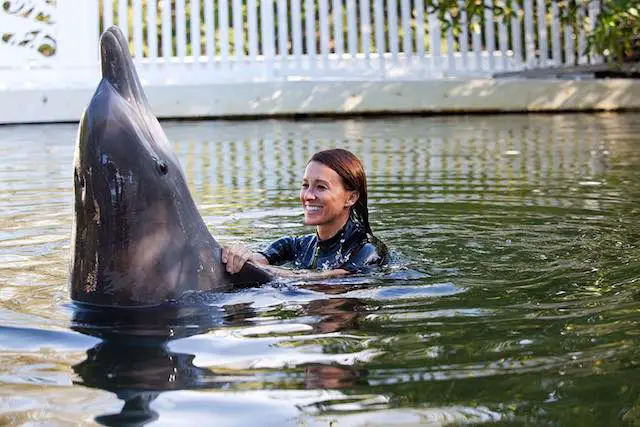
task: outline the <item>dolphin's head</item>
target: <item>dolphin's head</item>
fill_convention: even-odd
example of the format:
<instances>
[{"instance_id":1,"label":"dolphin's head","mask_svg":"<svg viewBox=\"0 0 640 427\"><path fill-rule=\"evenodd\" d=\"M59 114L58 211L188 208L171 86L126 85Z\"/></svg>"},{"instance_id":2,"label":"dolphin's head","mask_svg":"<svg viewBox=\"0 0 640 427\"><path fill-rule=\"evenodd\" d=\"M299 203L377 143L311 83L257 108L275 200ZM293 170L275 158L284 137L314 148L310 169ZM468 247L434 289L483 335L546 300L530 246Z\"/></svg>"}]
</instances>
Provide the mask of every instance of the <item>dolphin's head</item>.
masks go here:
<instances>
[{"instance_id":1,"label":"dolphin's head","mask_svg":"<svg viewBox=\"0 0 640 427\"><path fill-rule=\"evenodd\" d=\"M223 290L231 282L220 263L220 247L212 237L198 212L187 186L184 174L163 130L150 109L135 69L124 37L118 27L111 27L100 38L102 79L80 122L74 161L74 183L75 203L74 234L72 238L71 297L77 301L105 305L151 305L177 298L187 290Z\"/></svg>"},{"instance_id":2,"label":"dolphin's head","mask_svg":"<svg viewBox=\"0 0 640 427\"><path fill-rule=\"evenodd\" d=\"M102 79L81 121L75 159L75 172L76 184L82 184L83 181L109 178L112 196L112 203L104 207L116 209L135 208L130 205L124 206L119 198L142 188L148 193L155 187L167 190L186 190L184 176L178 161L158 121L151 111L130 56L126 41L118 27L110 27L102 36L100 40ZM102 169L102 176L91 173ZM162 181L167 181L167 185L157 185Z\"/></svg>"}]
</instances>

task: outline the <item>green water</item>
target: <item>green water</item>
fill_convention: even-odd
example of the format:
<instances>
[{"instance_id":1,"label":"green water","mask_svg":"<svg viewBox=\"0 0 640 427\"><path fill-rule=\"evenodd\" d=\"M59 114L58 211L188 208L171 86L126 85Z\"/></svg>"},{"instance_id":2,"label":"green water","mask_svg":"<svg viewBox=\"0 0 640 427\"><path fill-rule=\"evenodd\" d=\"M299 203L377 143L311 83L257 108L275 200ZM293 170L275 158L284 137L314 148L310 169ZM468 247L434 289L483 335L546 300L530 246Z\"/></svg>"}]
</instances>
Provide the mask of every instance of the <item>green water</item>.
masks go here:
<instances>
[{"instance_id":1,"label":"green water","mask_svg":"<svg viewBox=\"0 0 640 427\"><path fill-rule=\"evenodd\" d=\"M68 299L67 280L72 207L71 168L76 127L72 125L0 126L0 425L115 424L134 419L165 425L356 425L497 423L501 425L640 425L640 291L640 224L640 113L588 115L522 115L351 120L162 123L181 160L198 206L213 235L222 243L243 242L256 249L283 235L312 232L302 225L297 193L304 166L313 151L339 145L360 155L368 172L372 226L393 252L393 264L383 275L318 282L285 283L221 296L192 334L163 346L103 342L70 329L74 310Z\"/></svg>"}]
</instances>

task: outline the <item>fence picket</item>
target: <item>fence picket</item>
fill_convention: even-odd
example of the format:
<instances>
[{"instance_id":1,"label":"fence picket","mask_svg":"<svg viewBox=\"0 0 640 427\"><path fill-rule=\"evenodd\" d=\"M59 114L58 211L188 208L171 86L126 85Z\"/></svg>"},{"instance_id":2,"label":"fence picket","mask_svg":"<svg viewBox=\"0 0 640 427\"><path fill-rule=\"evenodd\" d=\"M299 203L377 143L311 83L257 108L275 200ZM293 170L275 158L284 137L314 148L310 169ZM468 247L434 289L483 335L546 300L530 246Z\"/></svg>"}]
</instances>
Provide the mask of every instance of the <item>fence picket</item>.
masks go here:
<instances>
[{"instance_id":1,"label":"fence picket","mask_svg":"<svg viewBox=\"0 0 640 427\"><path fill-rule=\"evenodd\" d=\"M205 38L205 53L210 63L214 60L216 54L215 39L214 37L215 33L215 24L214 7L213 0L205 0L204 5Z\"/></svg>"},{"instance_id":2,"label":"fence picket","mask_svg":"<svg viewBox=\"0 0 640 427\"><path fill-rule=\"evenodd\" d=\"M189 39L191 47L191 51L194 61L198 61L201 54L201 48L200 15L200 0L190 0L190 37Z\"/></svg>"},{"instance_id":3,"label":"fence picket","mask_svg":"<svg viewBox=\"0 0 640 427\"><path fill-rule=\"evenodd\" d=\"M546 0L537 0L537 17L538 39L538 62L539 66L546 66L548 61L548 34L546 22L546 5L545 7Z\"/></svg>"},{"instance_id":4,"label":"fence picket","mask_svg":"<svg viewBox=\"0 0 640 427\"><path fill-rule=\"evenodd\" d=\"M102 14L103 22L103 27L102 29L103 31L113 25L113 2L109 0L107 0L103 2L103 16Z\"/></svg>"},{"instance_id":5,"label":"fence picket","mask_svg":"<svg viewBox=\"0 0 640 427\"><path fill-rule=\"evenodd\" d=\"M338 58L336 59L341 60L344 53L343 26L342 0L333 0L332 7L332 12L334 20L333 24L334 32L334 51Z\"/></svg>"},{"instance_id":6,"label":"fence picket","mask_svg":"<svg viewBox=\"0 0 640 427\"><path fill-rule=\"evenodd\" d=\"M327 67L329 62L329 39L330 41L328 0L318 0L318 4L319 22L320 44L320 53L322 57L322 62L323 66Z\"/></svg>"},{"instance_id":7,"label":"fence picket","mask_svg":"<svg viewBox=\"0 0 640 427\"><path fill-rule=\"evenodd\" d=\"M143 58L144 54L143 43L143 35L142 31L143 27L142 10L142 0L132 0L133 19L132 24L133 36L133 40L134 54L135 58L139 60Z\"/></svg>"},{"instance_id":8,"label":"fence picket","mask_svg":"<svg viewBox=\"0 0 640 427\"><path fill-rule=\"evenodd\" d=\"M355 58L358 50L357 45L357 30L356 9L355 0L346 0L347 8L347 14L348 48L351 57Z\"/></svg>"},{"instance_id":9,"label":"fence picket","mask_svg":"<svg viewBox=\"0 0 640 427\"><path fill-rule=\"evenodd\" d=\"M508 33L507 26L504 19L504 14L500 14L497 19L498 33L499 47L501 54L501 66L502 70L508 70ZM504 2L500 2L503 7L505 6Z\"/></svg>"},{"instance_id":10,"label":"fence picket","mask_svg":"<svg viewBox=\"0 0 640 427\"><path fill-rule=\"evenodd\" d=\"M577 14L578 30L578 35L577 56L579 64L587 64L586 49L586 37L583 24L585 17L585 11L583 5L579 5Z\"/></svg>"},{"instance_id":11,"label":"fence picket","mask_svg":"<svg viewBox=\"0 0 640 427\"><path fill-rule=\"evenodd\" d=\"M162 0L162 22L161 26L162 36L162 56L167 63L173 56L172 30L171 13L171 0Z\"/></svg>"},{"instance_id":12,"label":"fence picket","mask_svg":"<svg viewBox=\"0 0 640 427\"><path fill-rule=\"evenodd\" d=\"M474 53L475 59L475 69L479 71L483 71L482 56L481 38L480 19L476 16L472 18L472 48Z\"/></svg>"},{"instance_id":13,"label":"fence picket","mask_svg":"<svg viewBox=\"0 0 640 427\"><path fill-rule=\"evenodd\" d=\"M565 65L574 65L576 60L574 48L574 36L573 29L571 24L565 24L564 28L565 44L564 42L565 50ZM565 4L565 10L563 10L563 14L567 13L566 10L567 6Z\"/></svg>"},{"instance_id":14,"label":"fence picket","mask_svg":"<svg viewBox=\"0 0 640 427\"><path fill-rule=\"evenodd\" d=\"M428 18L429 31L430 43L430 50L432 57L432 69L435 75L439 75L441 72L441 36L440 23L436 14L434 13L429 13Z\"/></svg>"},{"instance_id":15,"label":"fence picket","mask_svg":"<svg viewBox=\"0 0 640 427\"><path fill-rule=\"evenodd\" d=\"M233 0L232 13L233 24L234 46L234 54L237 59L243 58L245 53L244 44L243 13L243 0Z\"/></svg>"},{"instance_id":16,"label":"fence picket","mask_svg":"<svg viewBox=\"0 0 640 427\"><path fill-rule=\"evenodd\" d=\"M446 32L447 46L447 72L454 72L456 69L455 59L454 55L455 51L455 41L453 33L453 29L451 25L449 25ZM446 13L446 19L450 21L451 17L449 13Z\"/></svg>"},{"instance_id":17,"label":"fence picket","mask_svg":"<svg viewBox=\"0 0 640 427\"><path fill-rule=\"evenodd\" d=\"M288 15L287 0L278 0L277 3L278 34L278 53L280 56L280 61L285 65L288 54Z\"/></svg>"},{"instance_id":18,"label":"fence picket","mask_svg":"<svg viewBox=\"0 0 640 427\"><path fill-rule=\"evenodd\" d=\"M412 58L413 52L412 43L413 39L413 35L411 29L411 10L409 0L400 0L401 8L401 21L403 36L402 40L404 40L402 44L405 61L410 62Z\"/></svg>"},{"instance_id":19,"label":"fence picket","mask_svg":"<svg viewBox=\"0 0 640 427\"><path fill-rule=\"evenodd\" d=\"M553 65L557 66L561 65L562 61L561 54L561 45L560 22L559 10L557 0L552 0L551 7L551 27L552 55Z\"/></svg>"},{"instance_id":20,"label":"fence picket","mask_svg":"<svg viewBox=\"0 0 640 427\"><path fill-rule=\"evenodd\" d=\"M375 38L375 49L378 56L380 67L380 73L384 76L386 71L385 68L385 59L384 54L386 51L385 43L384 24L384 12L381 1L374 1L374 16Z\"/></svg>"},{"instance_id":21,"label":"fence picket","mask_svg":"<svg viewBox=\"0 0 640 427\"><path fill-rule=\"evenodd\" d=\"M533 0L524 0L524 31L526 59L526 63L527 67L532 67L536 64L535 45L535 41L533 11Z\"/></svg>"},{"instance_id":22,"label":"fence picket","mask_svg":"<svg viewBox=\"0 0 640 427\"><path fill-rule=\"evenodd\" d=\"M273 67L275 55L275 31L274 8L273 0L261 0L260 6L261 10L262 41L262 53L269 69Z\"/></svg>"},{"instance_id":23,"label":"fence picket","mask_svg":"<svg viewBox=\"0 0 640 427\"><path fill-rule=\"evenodd\" d=\"M492 5L492 0L485 0L484 18L485 30L485 46L487 51L488 59L488 64L489 70L494 71L495 37L495 31L493 17Z\"/></svg>"},{"instance_id":24,"label":"fence picket","mask_svg":"<svg viewBox=\"0 0 640 427\"><path fill-rule=\"evenodd\" d=\"M589 4L589 29L591 33L595 28L597 19L600 13L601 5L599 0L592 0ZM592 64L603 63L603 58L599 55L590 55L590 61Z\"/></svg>"},{"instance_id":25,"label":"fence picket","mask_svg":"<svg viewBox=\"0 0 640 427\"><path fill-rule=\"evenodd\" d=\"M425 34L424 19L424 5L423 0L414 0L415 4L415 12L416 32L415 36L416 42L416 54L420 62L424 64L425 56L425 42L424 38Z\"/></svg>"},{"instance_id":26,"label":"fence picket","mask_svg":"<svg viewBox=\"0 0 640 427\"><path fill-rule=\"evenodd\" d=\"M468 69L469 43L469 25L466 11L464 8L464 0L459 0L458 5L461 11L460 14L460 23L461 31L459 36L458 41L460 48L462 64L463 69L466 70Z\"/></svg>"},{"instance_id":27,"label":"fence picket","mask_svg":"<svg viewBox=\"0 0 640 427\"><path fill-rule=\"evenodd\" d=\"M397 5L396 0L387 0L387 9L389 26L388 27L389 49L393 63L396 64L398 63L399 36L398 32L397 9Z\"/></svg>"},{"instance_id":28,"label":"fence picket","mask_svg":"<svg viewBox=\"0 0 640 427\"><path fill-rule=\"evenodd\" d=\"M366 61L368 61L370 57L371 47L371 22L369 8L370 10L370 5L369 0L359 0L360 8L360 33L362 46L361 47Z\"/></svg>"},{"instance_id":29,"label":"fence picket","mask_svg":"<svg viewBox=\"0 0 640 427\"><path fill-rule=\"evenodd\" d=\"M175 12L176 26L176 50L178 59L183 62L186 55L186 50L187 45L186 38L186 23L185 0L175 0L175 4L176 8Z\"/></svg>"},{"instance_id":30,"label":"fence picket","mask_svg":"<svg viewBox=\"0 0 640 427\"><path fill-rule=\"evenodd\" d=\"M128 4L127 0L119 0L118 7L118 24L117 24L120 28L126 40L129 40L129 33L128 10ZM105 0L108 1L110 0Z\"/></svg>"},{"instance_id":31,"label":"fence picket","mask_svg":"<svg viewBox=\"0 0 640 427\"><path fill-rule=\"evenodd\" d=\"M512 3L513 11L513 15L511 19L511 35L512 49L514 58L513 59L518 69L522 68L523 64L522 45L522 36L521 38L522 31L520 19L521 10L518 4L516 2Z\"/></svg>"},{"instance_id":32,"label":"fence picket","mask_svg":"<svg viewBox=\"0 0 640 427\"><path fill-rule=\"evenodd\" d=\"M292 16L291 15L292 35L292 44L293 54L296 60L296 61L300 62L302 59L302 54L303 50L302 43L302 21L301 4L301 0L291 0Z\"/></svg>"},{"instance_id":33,"label":"fence picket","mask_svg":"<svg viewBox=\"0 0 640 427\"><path fill-rule=\"evenodd\" d=\"M221 60L223 62L227 62L229 58L230 51L229 22L229 3L227 0L223 0L218 2L218 11L219 33L219 40ZM214 36L215 38L215 31Z\"/></svg>"},{"instance_id":34,"label":"fence picket","mask_svg":"<svg viewBox=\"0 0 640 427\"><path fill-rule=\"evenodd\" d=\"M316 48L316 27L315 0L305 0L305 26L306 48L306 53L309 57L312 68L315 68Z\"/></svg>"},{"instance_id":35,"label":"fence picket","mask_svg":"<svg viewBox=\"0 0 640 427\"><path fill-rule=\"evenodd\" d=\"M156 26L157 18L157 4L156 0L147 0L147 42L148 50L147 55L149 59L153 61L157 60L158 54L158 43L157 24Z\"/></svg>"},{"instance_id":36,"label":"fence picket","mask_svg":"<svg viewBox=\"0 0 640 427\"><path fill-rule=\"evenodd\" d=\"M259 53L258 50L258 35L257 0L247 0L246 11L247 15L248 31L248 55L251 60L256 59Z\"/></svg>"}]
</instances>

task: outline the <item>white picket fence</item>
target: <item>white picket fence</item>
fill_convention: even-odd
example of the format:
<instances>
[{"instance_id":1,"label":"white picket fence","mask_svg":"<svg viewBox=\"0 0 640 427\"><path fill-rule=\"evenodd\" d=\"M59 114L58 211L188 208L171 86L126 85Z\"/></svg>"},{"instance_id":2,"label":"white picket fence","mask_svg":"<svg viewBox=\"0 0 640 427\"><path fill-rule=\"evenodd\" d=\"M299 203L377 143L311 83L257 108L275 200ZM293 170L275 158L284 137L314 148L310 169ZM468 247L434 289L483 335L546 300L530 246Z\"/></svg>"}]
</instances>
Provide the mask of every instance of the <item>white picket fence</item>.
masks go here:
<instances>
[{"instance_id":1,"label":"white picket fence","mask_svg":"<svg viewBox=\"0 0 640 427\"><path fill-rule=\"evenodd\" d=\"M494 13L494 6L502 6L506 0L484 0L484 16L471 19L464 12L449 11L450 16L460 20L459 32L448 31L424 0L0 0L0 123L78 121L99 82L99 34L110 25L118 25L128 38L136 66L155 115L161 118L174 118L400 112L541 111L640 108L640 86L622 81L492 79L496 73L552 66L598 63L602 59L585 54L588 27L575 22L595 23L601 0L584 3L573 23L560 18L567 14L559 0L522 0L522 6L509 18Z\"/></svg>"},{"instance_id":2,"label":"white picket fence","mask_svg":"<svg viewBox=\"0 0 640 427\"><path fill-rule=\"evenodd\" d=\"M504 0L484 0L486 6L484 20L468 20L464 12L460 15L461 31L456 36L451 29L442 34L442 23L425 6L424 0L193 0L5 0L0 8L0 73L10 77L12 70L17 80L35 82L52 79L52 74L38 71L43 69L64 72L64 81L83 80L83 69L96 69L98 62L98 35L109 25L118 25L130 41L133 56L144 78L158 84L285 80L418 79L458 76L488 76L496 72L601 61L585 54L586 38L583 29L574 34L572 23L561 23L563 11L555 0L524 0L524 8L516 10L516 16L508 19L493 15L492 5L503 5ZM594 0L582 12L593 23L600 8L599 0Z\"/></svg>"}]
</instances>

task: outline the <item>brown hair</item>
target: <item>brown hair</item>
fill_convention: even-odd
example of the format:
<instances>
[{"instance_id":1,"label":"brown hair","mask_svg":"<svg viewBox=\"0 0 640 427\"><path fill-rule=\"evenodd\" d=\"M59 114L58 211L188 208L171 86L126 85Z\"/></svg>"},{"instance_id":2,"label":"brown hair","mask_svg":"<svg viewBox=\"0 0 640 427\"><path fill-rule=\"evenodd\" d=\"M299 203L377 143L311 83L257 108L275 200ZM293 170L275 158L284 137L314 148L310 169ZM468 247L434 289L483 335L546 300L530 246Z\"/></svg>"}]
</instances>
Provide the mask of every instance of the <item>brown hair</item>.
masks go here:
<instances>
[{"instance_id":1,"label":"brown hair","mask_svg":"<svg viewBox=\"0 0 640 427\"><path fill-rule=\"evenodd\" d=\"M316 152L308 162L314 161L318 162L328 167L336 172L341 178L344 187L349 191L357 191L359 195L357 202L350 209L350 217L364 228L367 234L374 235L369 224L367 185L366 177L363 165L359 158L349 151L344 149L337 148Z\"/></svg>"}]
</instances>

